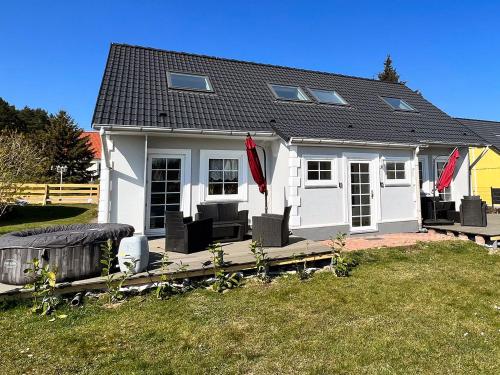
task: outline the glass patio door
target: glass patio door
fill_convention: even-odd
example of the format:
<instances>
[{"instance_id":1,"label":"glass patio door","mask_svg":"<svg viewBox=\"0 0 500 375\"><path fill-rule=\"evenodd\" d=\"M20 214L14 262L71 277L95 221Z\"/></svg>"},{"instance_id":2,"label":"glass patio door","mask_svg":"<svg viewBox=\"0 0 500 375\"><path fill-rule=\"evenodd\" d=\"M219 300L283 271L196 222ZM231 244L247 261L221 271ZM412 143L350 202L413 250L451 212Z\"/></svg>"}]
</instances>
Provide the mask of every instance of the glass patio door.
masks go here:
<instances>
[{"instance_id":1,"label":"glass patio door","mask_svg":"<svg viewBox=\"0 0 500 375\"><path fill-rule=\"evenodd\" d=\"M373 179L371 172L371 161L349 161L349 182L350 222L351 232L356 232L371 231L376 229L376 224L374 218L374 206L373 202L374 198Z\"/></svg>"},{"instance_id":2,"label":"glass patio door","mask_svg":"<svg viewBox=\"0 0 500 375\"><path fill-rule=\"evenodd\" d=\"M164 219L165 211L182 211L182 190L184 175L184 155L166 155L154 154L148 156L148 179L147 220L146 227L149 234L163 234L165 226Z\"/></svg>"}]
</instances>

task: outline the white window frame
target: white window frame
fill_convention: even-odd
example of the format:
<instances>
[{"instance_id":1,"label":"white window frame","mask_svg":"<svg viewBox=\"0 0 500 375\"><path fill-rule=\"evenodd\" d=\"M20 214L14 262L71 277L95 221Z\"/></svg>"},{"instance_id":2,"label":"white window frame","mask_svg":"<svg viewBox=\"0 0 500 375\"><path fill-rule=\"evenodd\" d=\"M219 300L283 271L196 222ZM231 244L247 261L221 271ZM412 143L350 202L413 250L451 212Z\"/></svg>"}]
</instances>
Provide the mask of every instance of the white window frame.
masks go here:
<instances>
[{"instance_id":1,"label":"white window frame","mask_svg":"<svg viewBox=\"0 0 500 375\"><path fill-rule=\"evenodd\" d=\"M200 202L219 201L237 201L239 202L248 200L248 172L246 156L246 152L237 150L200 150ZM224 195L225 194L211 195L208 194L209 159L238 159L238 194Z\"/></svg>"},{"instance_id":2,"label":"white window frame","mask_svg":"<svg viewBox=\"0 0 500 375\"><path fill-rule=\"evenodd\" d=\"M175 157L179 156L182 158L181 179L181 200L180 209L185 217L191 216L191 149L173 149L151 148L147 148L147 154L145 159L147 182L145 189L146 201L144 216L144 223L145 233L149 235L160 235L164 234L164 228L149 229L149 208L151 204L150 200L151 196L150 192L152 179L151 176L150 159L154 157Z\"/></svg>"},{"instance_id":3,"label":"white window frame","mask_svg":"<svg viewBox=\"0 0 500 375\"><path fill-rule=\"evenodd\" d=\"M430 177L429 179L430 173L428 163L428 157L427 155L423 155L418 157L418 163L422 162L422 188L419 187L420 191L420 193L426 195L431 195L432 193L431 184ZM417 172L418 174L418 170L417 168Z\"/></svg>"},{"instance_id":4,"label":"white window frame","mask_svg":"<svg viewBox=\"0 0 500 375\"><path fill-rule=\"evenodd\" d=\"M436 187L435 195L439 197L442 193L437 192L437 182L439 177L437 168L437 164L438 162L442 162L446 163L448 161L449 157L450 156L438 156L434 158L434 176ZM450 186L446 189L449 189L449 197L450 199L445 201L448 202L453 201L453 189L454 180L453 178L450 184Z\"/></svg>"},{"instance_id":5,"label":"white window frame","mask_svg":"<svg viewBox=\"0 0 500 375\"><path fill-rule=\"evenodd\" d=\"M338 187L338 165L336 156L329 155L303 155L303 173L304 185L306 188L315 187ZM316 161L320 162L323 161L327 161L331 162L331 179L327 180L308 180L308 161Z\"/></svg>"},{"instance_id":6,"label":"white window frame","mask_svg":"<svg viewBox=\"0 0 500 375\"><path fill-rule=\"evenodd\" d=\"M411 186L411 161L410 157L385 157L384 160L384 186ZM405 179L389 179L387 176L387 163L404 163Z\"/></svg>"}]
</instances>

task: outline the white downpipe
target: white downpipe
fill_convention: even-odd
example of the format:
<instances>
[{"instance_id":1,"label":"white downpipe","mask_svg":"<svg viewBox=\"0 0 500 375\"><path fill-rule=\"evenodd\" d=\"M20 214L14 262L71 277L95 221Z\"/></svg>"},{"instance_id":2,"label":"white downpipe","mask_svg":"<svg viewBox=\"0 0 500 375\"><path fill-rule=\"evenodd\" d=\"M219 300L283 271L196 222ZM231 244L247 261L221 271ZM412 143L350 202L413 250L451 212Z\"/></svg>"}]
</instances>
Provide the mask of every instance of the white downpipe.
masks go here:
<instances>
[{"instance_id":1,"label":"white downpipe","mask_svg":"<svg viewBox=\"0 0 500 375\"><path fill-rule=\"evenodd\" d=\"M421 210L420 187L419 165L419 161L418 156L420 151L420 147L416 147L413 152L413 166L415 187L416 203L416 212L418 223L418 227L420 231L422 228L422 217Z\"/></svg>"},{"instance_id":2,"label":"white downpipe","mask_svg":"<svg viewBox=\"0 0 500 375\"><path fill-rule=\"evenodd\" d=\"M98 223L109 223L110 201L110 173L111 175L109 157L107 143L106 131L101 127L100 133L102 148L102 159L100 175L100 192L98 210Z\"/></svg>"}]
</instances>

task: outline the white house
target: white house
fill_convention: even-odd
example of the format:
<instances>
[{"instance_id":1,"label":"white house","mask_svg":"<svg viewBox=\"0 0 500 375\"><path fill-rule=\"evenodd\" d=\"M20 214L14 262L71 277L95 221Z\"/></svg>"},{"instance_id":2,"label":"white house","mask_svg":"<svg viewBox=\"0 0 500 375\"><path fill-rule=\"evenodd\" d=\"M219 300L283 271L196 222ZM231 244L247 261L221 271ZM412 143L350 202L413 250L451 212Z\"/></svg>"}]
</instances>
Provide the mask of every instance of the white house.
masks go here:
<instances>
[{"instance_id":1,"label":"white house","mask_svg":"<svg viewBox=\"0 0 500 375\"><path fill-rule=\"evenodd\" d=\"M325 239L341 230L349 233L418 231L420 224L420 195L432 193L432 182L454 147L458 147L461 155L451 187L443 193L443 199L458 202L469 192L469 169L468 146L486 144L483 139L404 85L342 75L117 44L112 44L93 118L93 127L100 132L103 141L99 222L119 222L133 225L138 233L157 235L164 234L164 210L182 210L185 216L195 215L198 203L210 201L238 201L240 209L249 209L249 218L264 212L264 198L248 171L244 141L248 132L266 150L270 213L281 213L286 205L292 206L290 226L295 234L314 239Z\"/></svg>"}]
</instances>

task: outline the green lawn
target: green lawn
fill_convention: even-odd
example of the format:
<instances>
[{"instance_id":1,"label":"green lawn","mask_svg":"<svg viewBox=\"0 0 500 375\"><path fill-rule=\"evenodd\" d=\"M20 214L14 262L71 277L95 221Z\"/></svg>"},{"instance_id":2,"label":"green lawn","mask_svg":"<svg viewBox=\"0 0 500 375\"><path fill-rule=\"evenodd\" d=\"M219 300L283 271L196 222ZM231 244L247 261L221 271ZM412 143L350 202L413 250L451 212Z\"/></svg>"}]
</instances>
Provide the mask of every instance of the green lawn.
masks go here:
<instances>
[{"instance_id":1,"label":"green lawn","mask_svg":"<svg viewBox=\"0 0 500 375\"><path fill-rule=\"evenodd\" d=\"M44 206L34 205L30 205L22 207L18 206L14 207L14 211L7 217L0 220L0 235L13 231L23 230L30 228L47 226L61 224L87 223L95 219L97 214L96 205L84 204L78 205L50 205Z\"/></svg>"},{"instance_id":2,"label":"green lawn","mask_svg":"<svg viewBox=\"0 0 500 375\"><path fill-rule=\"evenodd\" d=\"M108 373L193 374L327 374L335 373L397 374L500 374L500 310L500 255L488 255L486 250L470 242L455 241L355 253L360 262L350 278L336 278L328 273L318 273L308 280L300 281L294 276L278 279L268 286L252 282L243 287L224 294L201 290L164 301L156 300L153 295L133 298L113 309L104 308L100 303L94 302L76 310L67 310L69 318L49 323L47 318L28 315L25 306L7 307L0 311L0 330L2 337L0 348L0 366L4 373L75 373L98 374Z\"/></svg>"}]
</instances>

